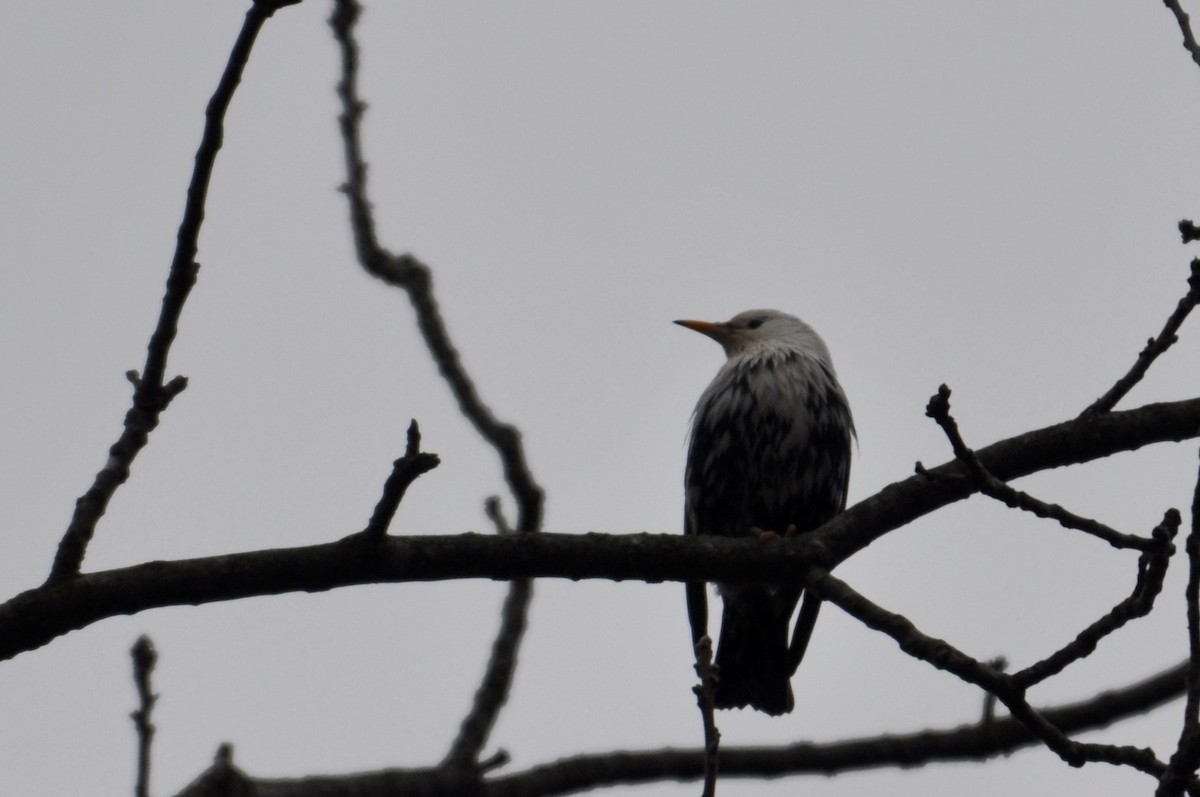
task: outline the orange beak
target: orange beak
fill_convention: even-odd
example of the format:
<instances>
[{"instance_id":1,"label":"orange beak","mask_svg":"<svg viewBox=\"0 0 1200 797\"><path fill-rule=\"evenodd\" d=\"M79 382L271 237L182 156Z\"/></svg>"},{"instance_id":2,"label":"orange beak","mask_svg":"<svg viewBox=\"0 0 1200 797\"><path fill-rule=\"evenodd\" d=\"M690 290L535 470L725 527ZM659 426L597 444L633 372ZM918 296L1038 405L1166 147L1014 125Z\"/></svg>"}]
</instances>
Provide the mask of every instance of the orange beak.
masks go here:
<instances>
[{"instance_id":1,"label":"orange beak","mask_svg":"<svg viewBox=\"0 0 1200 797\"><path fill-rule=\"evenodd\" d=\"M719 341L722 339L723 324L693 320L677 320L673 323L698 332Z\"/></svg>"}]
</instances>

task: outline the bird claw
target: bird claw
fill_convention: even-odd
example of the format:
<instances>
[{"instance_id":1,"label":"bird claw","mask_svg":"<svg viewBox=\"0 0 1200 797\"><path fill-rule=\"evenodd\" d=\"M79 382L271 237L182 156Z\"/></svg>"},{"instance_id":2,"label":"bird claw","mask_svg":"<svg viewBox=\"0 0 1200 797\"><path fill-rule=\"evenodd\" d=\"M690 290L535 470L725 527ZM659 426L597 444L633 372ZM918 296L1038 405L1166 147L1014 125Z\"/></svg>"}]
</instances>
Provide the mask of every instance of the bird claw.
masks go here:
<instances>
[{"instance_id":1,"label":"bird claw","mask_svg":"<svg viewBox=\"0 0 1200 797\"><path fill-rule=\"evenodd\" d=\"M751 527L750 532L753 537L763 542L779 539L789 539L796 536L797 532L797 528L795 524L789 524L782 535L772 530L765 530L757 526Z\"/></svg>"}]
</instances>

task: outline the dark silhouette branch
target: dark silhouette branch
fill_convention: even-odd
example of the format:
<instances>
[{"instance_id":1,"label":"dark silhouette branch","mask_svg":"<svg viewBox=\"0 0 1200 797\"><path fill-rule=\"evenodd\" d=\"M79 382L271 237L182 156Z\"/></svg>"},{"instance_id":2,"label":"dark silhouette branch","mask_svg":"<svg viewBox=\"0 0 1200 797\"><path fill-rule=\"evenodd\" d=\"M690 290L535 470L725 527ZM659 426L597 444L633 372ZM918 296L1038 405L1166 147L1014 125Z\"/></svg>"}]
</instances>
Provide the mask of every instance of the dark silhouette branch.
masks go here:
<instances>
[{"instance_id":1,"label":"dark silhouette branch","mask_svg":"<svg viewBox=\"0 0 1200 797\"><path fill-rule=\"evenodd\" d=\"M533 582L527 578L519 578L512 581L502 606L500 627L494 640L481 682L474 695L471 708L461 722L458 732L442 762L443 766L454 768L474 768L502 707L507 700L516 668L519 646L526 630L528 609L532 596Z\"/></svg>"},{"instance_id":2,"label":"dark silhouette branch","mask_svg":"<svg viewBox=\"0 0 1200 797\"><path fill-rule=\"evenodd\" d=\"M403 457L394 461L392 471L385 483L383 493L363 533L365 537L378 539L386 535L387 531L408 487L423 474L438 466L441 459L435 454L420 451L420 434L417 422L412 420L408 429L406 451Z\"/></svg>"},{"instance_id":3,"label":"dark silhouette branch","mask_svg":"<svg viewBox=\"0 0 1200 797\"><path fill-rule=\"evenodd\" d=\"M1178 0L1164 0L1164 4L1174 15L1180 28L1183 38L1183 45L1195 63L1200 67L1200 48L1193 34L1190 24L1189 16L1183 11Z\"/></svg>"},{"instance_id":4,"label":"dark silhouette branch","mask_svg":"<svg viewBox=\"0 0 1200 797\"><path fill-rule=\"evenodd\" d=\"M1178 228L1180 232L1182 243L1186 244L1200 239L1200 228L1191 219L1181 219L1178 223Z\"/></svg>"},{"instance_id":5,"label":"dark silhouette branch","mask_svg":"<svg viewBox=\"0 0 1200 797\"><path fill-rule=\"evenodd\" d=\"M1046 503L1008 485L991 474L982 463L976 453L967 446L950 411L950 389L944 383L927 404L926 414L935 420L948 438L956 458L968 468L974 477L980 492L1013 508L1029 512L1040 518L1054 519L1065 528L1082 531L1097 537L1120 549L1125 548L1147 551L1155 548L1156 542L1150 538L1123 534L1095 520L1074 514L1058 505Z\"/></svg>"},{"instance_id":6,"label":"dark silhouette branch","mask_svg":"<svg viewBox=\"0 0 1200 797\"><path fill-rule=\"evenodd\" d=\"M702 797L715 797L718 772L721 735L715 720L715 699L717 686L719 682L719 668L714 664L712 639L705 634L695 645L696 662L694 666L699 682L693 689L702 718L705 744L704 748L704 771Z\"/></svg>"},{"instance_id":7,"label":"dark silhouette branch","mask_svg":"<svg viewBox=\"0 0 1200 797\"><path fill-rule=\"evenodd\" d=\"M1155 546L1139 556L1137 579L1132 593L1104 616L1078 633L1075 639L1048 657L1012 675L1012 681L1021 690L1027 689L1062 671L1068 666L1092 653L1102 639L1119 629L1132 620L1147 616L1153 608L1155 600L1163 588L1169 561L1175 549L1173 542L1182 521L1177 510L1171 509L1166 512L1162 522L1151 532Z\"/></svg>"},{"instance_id":8,"label":"dark silhouette branch","mask_svg":"<svg viewBox=\"0 0 1200 797\"><path fill-rule=\"evenodd\" d=\"M696 781L703 778L705 764L703 748L632 751L611 751L573 756L517 772L485 778L455 777L441 769L396 769L360 774L282 779L250 778L239 772L239 787L253 786L258 797L393 797L398 794L443 795L478 795L482 797L551 797L607 787L625 787L660 781ZM1010 717L950 728L821 743L799 743L774 747L739 747L724 745L721 749L721 774L726 778L758 778L808 774L828 775L886 767L910 768L938 762L979 761L1011 753L1038 743L1020 723ZM1104 727L1160 706L1184 693L1188 662L1183 662L1144 680L1076 703L1038 709L1038 713L1065 733L1075 734ZM228 767L218 773L208 772L230 776ZM186 791L179 796L198 794Z\"/></svg>"},{"instance_id":9,"label":"dark silhouette branch","mask_svg":"<svg viewBox=\"0 0 1200 797\"><path fill-rule=\"evenodd\" d=\"M354 538L322 545L231 554L197 559L149 563L93 573L31 589L0 605L0 661L108 617L172 605L191 605L297 591L319 591L366 583L482 578L504 580L539 577L732 582L748 580L803 581L814 564L828 570L888 532L975 492L975 483L967 467L954 460L891 485L835 517L819 529L793 539L764 544L757 540L686 538L682 535L522 534L493 536L476 534L392 537L368 545ZM1086 462L1155 443L1200 437L1200 399L1189 399L1069 421L1002 441L977 451L981 463L999 478L1011 479L1049 468Z\"/></svg>"},{"instance_id":10,"label":"dark silhouette branch","mask_svg":"<svg viewBox=\"0 0 1200 797\"><path fill-rule=\"evenodd\" d=\"M1110 411L1144 376L1155 360L1178 340L1177 334L1184 321L1200 300L1200 259L1192 259L1188 280L1189 290L1178 302L1176 308L1168 318L1158 336L1150 339L1140 353L1131 369L1115 383L1113 387L1081 413L1081 418ZM1181 231L1185 238L1187 234L1181 224ZM1185 29L1190 40L1190 29Z\"/></svg>"},{"instance_id":11,"label":"dark silhouette branch","mask_svg":"<svg viewBox=\"0 0 1200 797\"><path fill-rule=\"evenodd\" d=\"M59 545L49 576L51 582L70 578L78 574L97 525L117 489L129 478L131 465L158 424L160 416L174 398L186 388L187 380L179 375L164 384L169 351L177 333L180 314L197 276L199 265L196 261L199 234L204 219L206 198L217 154L222 144L224 118L243 73L258 33L277 8L292 3L284 2L254 2L249 9L217 87L206 109L205 124L187 192L185 206L158 320L147 347L147 357L141 374L131 371L126 375L134 385L132 405L126 414L122 433L109 452L109 458L86 493L78 499L71 521Z\"/></svg>"},{"instance_id":12,"label":"dark silhouette branch","mask_svg":"<svg viewBox=\"0 0 1200 797\"><path fill-rule=\"evenodd\" d=\"M1162 589L1170 558L1175 550L1173 542L1182 521L1178 511L1171 508L1148 538L1122 534L1097 521L1071 513L1059 506L1048 504L1012 488L989 473L976 454L966 444L950 411L950 390L944 383L928 403L926 414L937 422L947 436L955 455L972 473L981 492L1012 507L1031 512L1039 517L1056 519L1064 527L1084 531L1108 542L1115 548L1134 548L1142 551L1138 564L1138 577L1133 592L1103 617L1080 632L1074 640L1052 655L1013 675L1012 682L1019 689L1024 690L1060 672L1074 662L1091 654L1101 640L1134 619L1148 615Z\"/></svg>"},{"instance_id":13,"label":"dark silhouette branch","mask_svg":"<svg viewBox=\"0 0 1200 797\"><path fill-rule=\"evenodd\" d=\"M348 179L343 188L349 203L352 230L359 262L368 273L405 291L415 311L418 325L427 346L443 377L449 385L460 410L480 434L499 454L506 480L518 503L517 530L534 531L541 525L543 494L527 464L519 432L514 426L499 421L479 396L475 386L462 365L461 357L451 341L432 290L432 273L429 267L410 254L395 255L383 248L378 241L367 188L367 167L362 152L360 126L366 106L359 97L357 87L359 57L353 31L362 8L353 0L338 0L330 22L342 54L342 78L337 88L343 110L338 118L344 143Z\"/></svg>"},{"instance_id":14,"label":"dark silhouette branch","mask_svg":"<svg viewBox=\"0 0 1200 797\"><path fill-rule=\"evenodd\" d=\"M870 628L887 634L908 654L980 687L993 694L1026 729L1069 765L1077 767L1092 762L1129 766L1158 779L1166 772L1167 766L1148 748L1077 742L1069 738L1066 733L1026 700L1025 691L1012 677L962 652L945 641L924 634L910 621L873 603L839 579L818 569L805 585L824 600L832 603Z\"/></svg>"},{"instance_id":15,"label":"dark silhouette branch","mask_svg":"<svg viewBox=\"0 0 1200 797\"><path fill-rule=\"evenodd\" d=\"M1183 722L1177 747L1169 762L1167 771L1161 779L1155 797L1176 797L1181 794L1200 766L1200 475L1198 475L1191 505L1192 522L1186 545L1189 568L1189 579L1185 590L1189 645L1189 654Z\"/></svg>"},{"instance_id":16,"label":"dark silhouette branch","mask_svg":"<svg viewBox=\"0 0 1200 797\"><path fill-rule=\"evenodd\" d=\"M1193 413L1200 409L1200 398L1145 406L1137 409L1079 418L1009 438L978 450L976 454L985 469L1004 483L1036 472L1096 460L1121 451L1131 451L1153 442L1179 441L1200 436ZM975 477L966 465L955 460L932 469L921 468L919 474L888 486L832 519L819 530L820 535L806 534L804 538L819 537L823 544L821 565L828 566L841 562L883 535L941 507L965 498L978 491ZM802 545L805 540L796 540L793 544Z\"/></svg>"},{"instance_id":17,"label":"dark silhouette branch","mask_svg":"<svg viewBox=\"0 0 1200 797\"><path fill-rule=\"evenodd\" d=\"M431 268L410 254L394 255L379 244L367 190L367 168L361 144L361 123L366 107L358 93L359 49L353 33L362 9L355 0L338 0L330 21L342 58L341 78L337 92L343 108L339 118L348 177L343 189L349 201L352 230L359 262L368 273L407 292L426 346L451 390L462 414L498 453L506 481L517 505L516 531L535 532L541 529L544 494L528 467L520 434L513 425L499 421L481 398L450 339L433 293ZM481 683L444 762L447 767L474 767L510 691L533 591L532 581L513 580L501 611L501 622Z\"/></svg>"},{"instance_id":18,"label":"dark silhouette branch","mask_svg":"<svg viewBox=\"0 0 1200 797\"><path fill-rule=\"evenodd\" d=\"M138 739L137 774L135 785L135 797L149 797L149 784L151 755L151 746L155 728L151 721L152 710L157 698L151 687L151 676L157 660L157 654L151 640L144 635L138 638L131 650L134 680L139 700L139 708L131 713Z\"/></svg>"}]
</instances>

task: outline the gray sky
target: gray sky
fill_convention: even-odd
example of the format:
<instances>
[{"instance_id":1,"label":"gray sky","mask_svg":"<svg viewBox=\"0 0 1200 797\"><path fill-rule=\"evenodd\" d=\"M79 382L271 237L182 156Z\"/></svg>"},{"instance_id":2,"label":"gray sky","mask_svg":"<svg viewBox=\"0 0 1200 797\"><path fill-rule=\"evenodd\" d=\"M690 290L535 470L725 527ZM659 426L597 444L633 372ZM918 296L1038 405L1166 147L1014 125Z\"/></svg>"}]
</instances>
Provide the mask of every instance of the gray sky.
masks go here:
<instances>
[{"instance_id":1,"label":"gray sky","mask_svg":"<svg viewBox=\"0 0 1200 797\"><path fill-rule=\"evenodd\" d=\"M684 316L720 320L753 306L775 306L806 318L828 340L859 425L851 501L950 455L923 404L944 380L967 441L978 445L1073 416L1123 372L1184 291L1190 251L1179 246L1176 220L1200 214L1200 75L1161 3L606 3L369 3L361 25L371 187L383 244L431 263L445 317L486 401L524 431L533 470L548 491L547 530L677 531L688 413L722 359L717 346L668 322ZM496 461L457 415L417 339L406 299L364 276L352 260L335 119L336 52L325 21L331 4L309 0L268 23L231 110L200 243L201 276L184 315L170 370L190 378L99 527L86 568L334 540L364 525L412 417L444 464L411 488L392 529L404 534L488 529L481 501L503 489ZM0 368L1 595L40 584L73 506L115 439L157 310L204 112L247 2L8 3L0 30ZM286 776L432 764L443 755L475 686L497 622L502 584L382 586L148 613L105 621L0 666L0 793L25 795L130 794L135 760L128 647L147 632L160 650L154 792L176 792L229 740L237 763L255 776ZM1028 663L1055 649L1129 592L1135 557L975 498L886 537L838 570L859 591L974 655ZM539 582L516 688L491 741L522 767L578 752L700 744L681 588L671 585ZM727 744L813 740L959 724L979 715L980 693L903 656L892 642L827 609L796 681L797 711L786 718L727 712L719 720ZM970 794L1151 793L1148 777L1098 764L1074 771L1041 749L992 763L722 786L721 794ZM1188 508L1195 471L1194 443L1030 479L1020 486L1130 532L1147 533L1168 506ZM1140 678L1184 657L1182 556L1157 610L1033 696L1057 703ZM1123 406L1196 395L1200 334L1190 330ZM1172 750L1181 705L1088 737ZM645 795L695 794L687 784L634 790Z\"/></svg>"}]
</instances>

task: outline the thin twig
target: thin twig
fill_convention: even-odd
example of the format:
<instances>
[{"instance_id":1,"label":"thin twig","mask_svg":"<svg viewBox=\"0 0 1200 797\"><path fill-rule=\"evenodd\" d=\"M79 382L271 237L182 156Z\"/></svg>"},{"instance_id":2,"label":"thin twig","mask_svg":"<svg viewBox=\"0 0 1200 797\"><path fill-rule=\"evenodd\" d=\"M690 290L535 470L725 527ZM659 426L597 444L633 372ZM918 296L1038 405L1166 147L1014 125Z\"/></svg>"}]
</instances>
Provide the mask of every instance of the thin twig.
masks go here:
<instances>
[{"instance_id":1,"label":"thin twig","mask_svg":"<svg viewBox=\"0 0 1200 797\"><path fill-rule=\"evenodd\" d=\"M1121 533L1096 520L1077 515L1056 504L1046 503L1008 485L988 471L976 453L967 446L950 411L950 390L944 383L927 404L926 414L937 422L947 436L957 459L967 466L975 478L981 492L1014 508L1029 512L1041 518L1053 519L1066 528L1082 531L1105 541L1115 548L1148 551L1155 547L1154 539Z\"/></svg>"},{"instance_id":2,"label":"thin twig","mask_svg":"<svg viewBox=\"0 0 1200 797\"><path fill-rule=\"evenodd\" d=\"M135 797L148 797L151 759L151 746L155 728L151 721L152 710L157 699L151 688L151 676L157 660L157 654L151 641L147 636L141 635L131 649L134 680L139 700L139 708L131 713L138 739L137 772L135 787Z\"/></svg>"},{"instance_id":3,"label":"thin twig","mask_svg":"<svg viewBox=\"0 0 1200 797\"><path fill-rule=\"evenodd\" d=\"M110 450L108 461L97 474L91 487L77 501L71 521L58 547L48 581L57 581L78 575L97 525L117 489L129 478L131 465L158 424L161 413L187 385L187 379L179 375L164 383L169 351L177 333L180 314L200 269L196 259L200 229L204 218L206 198L217 154L222 144L224 118L243 73L256 38L263 25L276 9L291 3L256 1L248 11L217 88L207 107L205 125L197 152L158 321L149 341L146 360L141 374L131 371L126 375L134 385L132 404L125 417L123 431Z\"/></svg>"},{"instance_id":4,"label":"thin twig","mask_svg":"<svg viewBox=\"0 0 1200 797\"><path fill-rule=\"evenodd\" d=\"M705 634L695 645L696 662L694 666L699 682L693 689L702 718L704 741L704 775L702 797L715 797L719 763L720 733L715 721L715 695L719 680L719 672L713 658L713 646L711 638Z\"/></svg>"},{"instance_id":5,"label":"thin twig","mask_svg":"<svg viewBox=\"0 0 1200 797\"><path fill-rule=\"evenodd\" d=\"M984 696L980 723L985 724L996 721L996 696L989 692L985 692ZM985 663L990 667L1000 672L1004 672L1008 667L1008 661L1006 657L1002 656L998 656Z\"/></svg>"},{"instance_id":6,"label":"thin twig","mask_svg":"<svg viewBox=\"0 0 1200 797\"><path fill-rule=\"evenodd\" d=\"M362 10L356 0L337 0L330 22L342 57L342 77L337 90L343 108L338 120L342 131L348 180L343 189L349 203L351 223L359 263L368 273L405 291L416 313L417 323L427 347L452 392L462 414L499 455L505 479L517 505L516 531L535 532L541 529L544 496L527 463L520 434L513 425L499 421L480 397L450 338L433 293L431 268L410 254L394 255L379 245L366 184L367 170L361 142L361 121L366 108L358 93L359 50L353 31ZM514 580L501 610L501 622L480 687L443 764L468 768L475 765L509 693L533 591L532 582Z\"/></svg>"},{"instance_id":7,"label":"thin twig","mask_svg":"<svg viewBox=\"0 0 1200 797\"><path fill-rule=\"evenodd\" d=\"M1183 38L1183 45L1189 52L1193 61L1200 66L1200 48L1192 32L1188 15L1183 11L1178 0L1164 0L1164 4L1172 11L1181 30Z\"/></svg>"},{"instance_id":8,"label":"thin twig","mask_svg":"<svg viewBox=\"0 0 1200 797\"><path fill-rule=\"evenodd\" d=\"M528 606L532 596L532 580L520 579L512 583L502 606L500 627L494 640L484 676L473 698L472 709L463 719L458 732L441 764L446 769L483 771L484 762L478 762L477 757L511 688L511 678L515 672L517 647L524 633ZM485 512L499 534L510 535L515 533L504 514L498 496L490 496L485 502Z\"/></svg>"},{"instance_id":9,"label":"thin twig","mask_svg":"<svg viewBox=\"0 0 1200 797\"><path fill-rule=\"evenodd\" d=\"M868 626L893 638L906 653L993 693L1016 720L1071 767L1096 762L1128 766L1159 778L1167 767L1147 748L1079 742L1072 740L1027 701L1023 690L1007 675L967 655L943 640L925 635L908 619L874 604L840 580L817 567L805 585Z\"/></svg>"},{"instance_id":10,"label":"thin twig","mask_svg":"<svg viewBox=\"0 0 1200 797\"><path fill-rule=\"evenodd\" d=\"M1008 506L1031 512L1039 517L1055 519L1065 527L1084 531L1107 541L1116 548L1133 548L1142 551L1138 564L1138 575L1133 592L1104 616L1080 632L1075 639L1048 657L1011 676L1014 686L1024 690L1060 672L1071 664L1091 654L1101 640L1133 620L1148 615L1162 589L1170 558L1174 551L1173 541L1182 521L1178 511L1170 508L1149 538L1122 534L1095 520L1076 515L1057 505L1048 504L1011 487L991 474L974 451L967 446L950 411L950 390L944 383L928 403L926 412L944 431L958 460L967 466L984 494L1003 502Z\"/></svg>"},{"instance_id":11,"label":"thin twig","mask_svg":"<svg viewBox=\"0 0 1200 797\"><path fill-rule=\"evenodd\" d=\"M1077 634L1075 639L1048 657L1012 675L1013 682L1021 689L1026 689L1060 672L1073 663L1091 654L1101 640L1135 619L1147 616L1153 608L1156 597L1161 593L1170 559L1175 550L1173 542L1182 521L1178 510L1170 509L1164 515L1163 521L1151 532L1155 545L1139 557L1137 579L1132 593L1104 616Z\"/></svg>"},{"instance_id":12,"label":"thin twig","mask_svg":"<svg viewBox=\"0 0 1200 797\"><path fill-rule=\"evenodd\" d=\"M529 579L517 579L512 581L502 606L500 626L493 642L487 665L479 686L474 694L471 708L460 723L459 730L442 762L444 766L451 768L477 768L479 753L486 744L491 731L510 692L517 663L519 647L527 625L528 608L532 598L533 582Z\"/></svg>"},{"instance_id":13,"label":"thin twig","mask_svg":"<svg viewBox=\"0 0 1200 797\"><path fill-rule=\"evenodd\" d=\"M423 474L437 467L441 463L438 455L420 451L420 431L415 419L410 422L407 434L407 444L404 456L394 461L392 471L385 483L382 495L363 533L365 537L377 539L386 535L387 531L408 487Z\"/></svg>"},{"instance_id":14,"label":"thin twig","mask_svg":"<svg viewBox=\"0 0 1200 797\"><path fill-rule=\"evenodd\" d=\"M1186 318L1200 300L1200 259L1192 259L1188 280L1189 290L1180 300L1157 337L1150 338L1133 365L1109 390L1081 413L1080 417L1087 417L1110 411L1144 376L1154 361L1178 340L1177 333ZM1190 29L1186 29L1188 39L1190 39ZM1190 44L1195 45L1194 39ZM1168 7L1171 2L1167 0Z\"/></svg>"},{"instance_id":15,"label":"thin twig","mask_svg":"<svg viewBox=\"0 0 1200 797\"><path fill-rule=\"evenodd\" d=\"M1186 698L1183 721L1178 745L1168 764L1168 770L1161 779L1155 797L1176 797L1183 793L1188 781L1194 777L1200 762L1200 474L1193 492L1191 528L1186 544L1189 566L1189 578L1186 590L1186 601L1189 649Z\"/></svg>"},{"instance_id":16,"label":"thin twig","mask_svg":"<svg viewBox=\"0 0 1200 797\"><path fill-rule=\"evenodd\" d=\"M1191 219L1181 219L1178 223L1178 228L1180 232L1182 243L1186 244L1200 239L1200 228Z\"/></svg>"},{"instance_id":17,"label":"thin twig","mask_svg":"<svg viewBox=\"0 0 1200 797\"><path fill-rule=\"evenodd\" d=\"M432 273L429 267L410 254L394 255L382 247L377 240L366 183L367 167L362 155L360 124L366 106L358 96L357 83L359 56L353 30L362 9L355 0L338 0L330 22L342 52L342 79L337 88L344 109L339 118L345 149L348 180L343 188L350 205L352 230L360 264L373 276L405 290L416 312L418 325L428 348L442 375L449 385L462 413L499 454L507 483L514 494L518 507L517 529L531 532L541 526L543 493L528 468L519 432L511 424L500 422L479 396L473 381L464 370L459 353L452 343L432 291Z\"/></svg>"},{"instance_id":18,"label":"thin twig","mask_svg":"<svg viewBox=\"0 0 1200 797\"><path fill-rule=\"evenodd\" d=\"M514 533L514 530L506 517L499 497L494 495L488 497L484 503L485 515L491 520L496 531L501 534L509 534Z\"/></svg>"}]
</instances>

